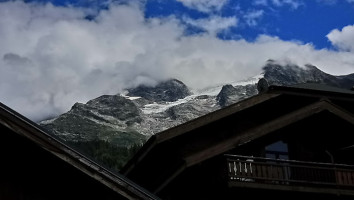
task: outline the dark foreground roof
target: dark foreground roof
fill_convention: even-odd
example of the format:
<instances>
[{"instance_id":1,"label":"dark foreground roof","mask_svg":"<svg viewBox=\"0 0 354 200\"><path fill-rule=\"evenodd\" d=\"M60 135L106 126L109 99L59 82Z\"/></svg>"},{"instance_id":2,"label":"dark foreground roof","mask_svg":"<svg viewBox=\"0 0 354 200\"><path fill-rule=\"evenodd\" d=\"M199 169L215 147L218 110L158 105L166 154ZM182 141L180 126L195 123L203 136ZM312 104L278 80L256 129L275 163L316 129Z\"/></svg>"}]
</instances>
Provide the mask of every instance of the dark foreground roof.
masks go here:
<instances>
[{"instance_id":1,"label":"dark foreground roof","mask_svg":"<svg viewBox=\"0 0 354 200\"><path fill-rule=\"evenodd\" d=\"M262 93L224 108L152 136L136 155L127 164L120 172L153 192L158 193L163 190L166 186L188 168L213 157L224 153L232 149L291 125L301 120L306 119L319 115L326 119L331 118L340 119L343 126L348 124L351 129L354 125L354 91L346 90L315 84L304 84L306 85L287 86L270 86ZM338 126L338 132L343 129ZM148 174L143 172L148 170Z\"/></svg>"},{"instance_id":2,"label":"dark foreground roof","mask_svg":"<svg viewBox=\"0 0 354 200\"><path fill-rule=\"evenodd\" d=\"M158 199L158 198L144 189L118 173L114 173L81 154L47 133L46 131L35 123L1 103L0 104L0 124L6 127L15 133L38 145L45 150L49 152L59 159L60 159L67 163L73 167L78 169L88 176L98 181L115 192L128 199Z\"/></svg>"}]
</instances>

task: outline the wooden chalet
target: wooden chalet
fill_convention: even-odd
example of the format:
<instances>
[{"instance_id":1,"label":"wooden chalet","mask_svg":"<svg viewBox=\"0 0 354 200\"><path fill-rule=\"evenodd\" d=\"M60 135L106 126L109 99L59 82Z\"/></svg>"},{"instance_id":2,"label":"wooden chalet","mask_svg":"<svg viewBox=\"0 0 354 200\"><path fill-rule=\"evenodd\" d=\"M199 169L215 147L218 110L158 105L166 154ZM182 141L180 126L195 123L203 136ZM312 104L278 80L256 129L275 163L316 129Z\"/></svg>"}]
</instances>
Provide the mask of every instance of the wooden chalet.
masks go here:
<instances>
[{"instance_id":1,"label":"wooden chalet","mask_svg":"<svg viewBox=\"0 0 354 200\"><path fill-rule=\"evenodd\" d=\"M261 87L262 93L217 111L152 136L134 158L128 162L121 172L136 183L151 191L163 199L235 199L243 197L251 198L256 197L276 199L293 198L354 199L354 91L335 88L317 84L308 83L294 86L268 86Z\"/></svg>"},{"instance_id":2,"label":"wooden chalet","mask_svg":"<svg viewBox=\"0 0 354 200\"><path fill-rule=\"evenodd\" d=\"M34 199L38 200L47 199L55 200L88 199L98 199L102 200L111 199L157 199L157 197L147 191L121 175L108 170L69 147L45 132L42 128L4 105L0 103L0 199L13 200L30 200Z\"/></svg>"}]
</instances>

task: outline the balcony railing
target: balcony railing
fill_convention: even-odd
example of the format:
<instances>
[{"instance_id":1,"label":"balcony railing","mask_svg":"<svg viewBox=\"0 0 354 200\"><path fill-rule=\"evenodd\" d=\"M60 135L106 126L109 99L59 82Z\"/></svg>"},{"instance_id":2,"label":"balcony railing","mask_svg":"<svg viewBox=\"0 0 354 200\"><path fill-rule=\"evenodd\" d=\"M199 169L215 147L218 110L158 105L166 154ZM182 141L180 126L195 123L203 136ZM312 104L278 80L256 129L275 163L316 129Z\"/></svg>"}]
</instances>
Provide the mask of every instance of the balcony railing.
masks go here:
<instances>
[{"instance_id":1,"label":"balcony railing","mask_svg":"<svg viewBox=\"0 0 354 200\"><path fill-rule=\"evenodd\" d=\"M348 165L323 163L307 162L287 160L253 157L230 155L226 155L228 168L228 176L230 181L250 183L259 183L268 184L287 185L310 186L316 186L346 189L354 189L354 166Z\"/></svg>"}]
</instances>

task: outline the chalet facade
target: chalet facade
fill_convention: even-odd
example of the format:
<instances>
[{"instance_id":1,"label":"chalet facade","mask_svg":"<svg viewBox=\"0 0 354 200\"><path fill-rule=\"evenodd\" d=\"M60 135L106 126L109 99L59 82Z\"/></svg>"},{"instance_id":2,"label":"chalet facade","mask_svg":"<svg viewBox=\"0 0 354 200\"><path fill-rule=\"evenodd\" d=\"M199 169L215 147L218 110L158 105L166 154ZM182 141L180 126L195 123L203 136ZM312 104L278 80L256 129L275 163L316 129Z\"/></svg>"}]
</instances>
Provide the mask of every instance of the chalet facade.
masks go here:
<instances>
[{"instance_id":1,"label":"chalet facade","mask_svg":"<svg viewBox=\"0 0 354 200\"><path fill-rule=\"evenodd\" d=\"M234 199L244 197L250 198L257 197L276 199L284 199L290 196L294 198L354 199L354 121L354 91L346 90L315 84L303 84L289 87L281 86L269 86L261 87L260 94L194 120L152 136L131 161L120 171L129 178L163 199Z\"/></svg>"},{"instance_id":2,"label":"chalet facade","mask_svg":"<svg viewBox=\"0 0 354 200\"><path fill-rule=\"evenodd\" d=\"M113 173L69 147L47 133L39 126L4 105L0 103L0 153L1 157L0 168L0 199L13 200L30 200L34 199L39 200L46 199L57 200L68 199L116 199L158 199L156 197L126 178L119 174Z\"/></svg>"}]
</instances>

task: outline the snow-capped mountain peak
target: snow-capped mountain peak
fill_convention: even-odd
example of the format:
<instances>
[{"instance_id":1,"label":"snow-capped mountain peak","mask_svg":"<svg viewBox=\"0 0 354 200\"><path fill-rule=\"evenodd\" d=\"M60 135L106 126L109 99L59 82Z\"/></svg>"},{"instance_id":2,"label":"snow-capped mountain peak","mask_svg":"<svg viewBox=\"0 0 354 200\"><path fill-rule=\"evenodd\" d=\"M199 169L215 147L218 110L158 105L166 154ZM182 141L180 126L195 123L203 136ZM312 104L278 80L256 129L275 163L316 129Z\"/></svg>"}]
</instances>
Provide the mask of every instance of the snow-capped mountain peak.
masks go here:
<instances>
[{"instance_id":1,"label":"snow-capped mountain peak","mask_svg":"<svg viewBox=\"0 0 354 200\"><path fill-rule=\"evenodd\" d=\"M322 83L343 88L351 88L354 84L354 74L342 76L334 76L323 72L313 65L299 66L290 64L284 65L269 61L264 67L262 73L241 81L237 81L200 90L191 91L184 83L176 79L171 79L160 83L155 86L147 86L141 85L135 88L129 88L125 93L114 95L105 95L89 101L85 104L76 103L69 112L63 114L54 119L40 123L50 130L56 135L64 140L71 141L79 141L102 140L109 142L116 145L129 146L143 141L149 136L166 129L172 127L221 108L249 97L258 93L256 85L261 78L265 78L269 84L276 85L290 85L300 83L311 82Z\"/></svg>"}]
</instances>

